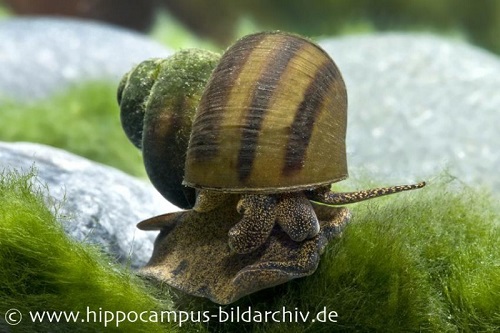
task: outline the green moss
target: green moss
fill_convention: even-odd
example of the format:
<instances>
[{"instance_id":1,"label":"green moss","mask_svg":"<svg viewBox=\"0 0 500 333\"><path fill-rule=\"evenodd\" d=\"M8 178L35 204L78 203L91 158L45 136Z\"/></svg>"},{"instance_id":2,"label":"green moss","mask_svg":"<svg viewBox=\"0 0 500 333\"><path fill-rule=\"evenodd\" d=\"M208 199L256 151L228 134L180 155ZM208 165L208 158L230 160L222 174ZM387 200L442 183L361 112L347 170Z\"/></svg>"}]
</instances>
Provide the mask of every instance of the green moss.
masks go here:
<instances>
[{"instance_id":1,"label":"green moss","mask_svg":"<svg viewBox=\"0 0 500 333\"><path fill-rule=\"evenodd\" d=\"M169 308L169 304L163 304L156 300L142 282L128 271L114 263L96 248L71 240L65 235L61 225L45 205L42 193L33 187L33 174L2 173L0 177L0 331L4 331L8 327L3 320L7 309L18 309L23 315L24 320L17 326L12 326L12 332L94 332L103 331L103 323L82 323L80 318L76 323L62 321L58 323L32 323L28 311L81 311L81 318L87 318L87 307L96 314L89 313L90 322L106 311L142 311L165 310ZM176 327L155 323L129 322L124 321L117 330L114 323L108 324L108 331L153 332L177 331Z\"/></svg>"},{"instance_id":2,"label":"green moss","mask_svg":"<svg viewBox=\"0 0 500 333\"><path fill-rule=\"evenodd\" d=\"M423 189L351 205L354 217L341 239L331 243L322 258L317 272L311 276L259 292L220 309L227 312L244 311L251 307L253 311L291 311L294 317L299 311L310 312L307 322L266 323L218 322L213 318L207 323L185 323L180 330L184 332L371 332L495 332L500 329L500 211L490 195L466 187L451 179L441 179L433 182ZM0 177L0 332L4 311L18 307L26 316L29 310L86 310L86 305L95 311L102 310L136 311L165 309L171 305L178 311L209 311L213 315L219 313L219 306L207 300L188 296L167 287L168 293L160 293L147 288L129 272L114 264L96 249L68 239L56 219L45 206L41 193L31 186L32 175L5 174ZM31 324L27 318L18 331L65 331L72 329L84 332L100 331L102 324ZM171 331L179 328L174 324L162 326L156 324L122 323L122 331ZM324 309L338 313L338 322L312 322L313 316ZM374 185L357 184L358 189ZM165 299L162 303L156 299L161 295Z\"/></svg>"},{"instance_id":3,"label":"green moss","mask_svg":"<svg viewBox=\"0 0 500 333\"><path fill-rule=\"evenodd\" d=\"M469 188L458 186L456 181L440 180L429 185L424 189L352 205L353 219L341 239L330 244L322 258L318 271L311 276L252 295L234 304L224 307L228 312L237 307L242 311L251 306L254 311L279 311L284 307L289 311L310 311L312 316L321 310L334 311L338 314L338 323L325 323L319 322L270 324L248 323L223 323L216 325L213 331L222 332L340 332L497 332L500 328L500 212L488 195ZM208 309L213 312L219 310L208 302L201 303L192 298L181 297L178 301L184 309Z\"/></svg>"},{"instance_id":4,"label":"green moss","mask_svg":"<svg viewBox=\"0 0 500 333\"><path fill-rule=\"evenodd\" d=\"M338 328L350 331L355 329L364 331L493 332L500 328L500 250L498 241L500 237L500 214L488 196L466 188L458 189L441 182L417 191L358 204L353 209L354 217L343 238L329 249L317 274L301 283L296 282L288 287L290 292L285 303L289 307L307 308L312 309L322 305L339 313L340 321L327 329L325 325L317 324L313 332ZM301 330L295 325L295 331Z\"/></svg>"},{"instance_id":5,"label":"green moss","mask_svg":"<svg viewBox=\"0 0 500 333\"><path fill-rule=\"evenodd\" d=\"M132 174L141 176L145 175L144 169L140 152L129 142L121 128L118 105L116 99L116 84L105 82L86 82L62 92L50 98L29 103L6 101L0 101L0 113L2 117L0 124L0 141L28 141L41 143L61 148L96 161L113 166Z\"/></svg>"}]
</instances>

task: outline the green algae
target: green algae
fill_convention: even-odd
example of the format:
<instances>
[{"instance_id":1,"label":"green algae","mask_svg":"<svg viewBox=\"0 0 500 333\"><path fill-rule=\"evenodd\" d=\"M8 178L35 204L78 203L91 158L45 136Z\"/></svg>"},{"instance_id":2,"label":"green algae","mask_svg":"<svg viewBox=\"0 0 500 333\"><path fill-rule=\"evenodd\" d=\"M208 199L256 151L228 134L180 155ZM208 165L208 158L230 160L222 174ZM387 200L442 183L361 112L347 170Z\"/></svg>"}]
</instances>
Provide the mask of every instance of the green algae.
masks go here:
<instances>
[{"instance_id":1,"label":"green algae","mask_svg":"<svg viewBox=\"0 0 500 333\"><path fill-rule=\"evenodd\" d=\"M110 165L136 176L145 176L141 154L139 150L130 145L121 127L119 119L119 109L116 98L116 84L109 82L83 82L77 86L71 87L53 96L31 102L13 101L0 101L0 112L2 121L0 123L0 140L9 142L20 141L36 142L64 149L76 154L104 164Z\"/></svg>"},{"instance_id":2,"label":"green algae","mask_svg":"<svg viewBox=\"0 0 500 333\"><path fill-rule=\"evenodd\" d=\"M33 174L3 173L0 179L0 327L6 310L17 307L24 313L37 310L85 310L87 305L98 313L99 309L124 312L146 310L157 311L171 309L195 314L204 310L215 316L223 311L234 316L232 320L214 316L207 322L185 322L180 329L177 323L137 323L125 322L111 330L133 332L149 331L168 332L179 330L185 332L467 332L494 332L500 330L500 211L493 196L461 184L456 180L442 176L423 189L352 205L353 219L341 238L329 244L314 275L253 294L229 305L220 307L206 300L185 295L171 288L154 289L135 277L129 270L114 263L97 248L71 240L67 237L43 198L45 193L33 186ZM102 323L28 324L16 327L13 332L44 331L102 332ZM272 311L289 311L293 314L285 322L275 323L272 319L247 322L235 315L249 309L254 315ZM334 322L315 315L325 312L335 312ZM298 311L309 316L305 321L298 317Z\"/></svg>"},{"instance_id":3,"label":"green algae","mask_svg":"<svg viewBox=\"0 0 500 333\"><path fill-rule=\"evenodd\" d=\"M177 331L175 326L156 322L128 321L121 322L111 321L105 325L104 319L105 311L112 311L117 318L117 310L126 313L135 312L168 310L170 306L167 300L160 302L153 295L152 291L129 270L116 264L96 247L73 240L66 236L61 225L52 211L47 208L44 193L37 185L32 173L24 174L4 171L0 176L0 332L9 327L4 320L5 313L11 309L20 310L24 320L18 325L9 328L14 332L92 332L107 331L154 332ZM77 321L61 319L58 323L46 320L41 323L31 319L30 311L61 311L72 312L80 311L80 316Z\"/></svg>"}]
</instances>

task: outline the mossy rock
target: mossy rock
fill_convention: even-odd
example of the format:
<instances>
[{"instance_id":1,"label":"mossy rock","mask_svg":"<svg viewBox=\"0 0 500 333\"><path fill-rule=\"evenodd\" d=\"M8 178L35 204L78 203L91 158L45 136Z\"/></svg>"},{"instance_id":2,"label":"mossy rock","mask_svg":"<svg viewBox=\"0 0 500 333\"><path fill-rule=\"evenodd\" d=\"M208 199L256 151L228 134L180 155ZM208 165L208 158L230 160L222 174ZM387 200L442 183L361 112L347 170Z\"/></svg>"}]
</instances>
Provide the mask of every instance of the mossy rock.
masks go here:
<instances>
[{"instance_id":1,"label":"mossy rock","mask_svg":"<svg viewBox=\"0 0 500 333\"><path fill-rule=\"evenodd\" d=\"M177 323L158 323L122 322L118 328L109 323L109 330L132 332L152 331L165 332L183 331L188 332L302 332L306 330L317 332L345 331L372 332L402 331L407 332L496 332L500 327L500 281L499 266L500 212L492 197L475 189L468 188L452 177L443 176L433 181L424 189L353 206L353 220L340 240L330 244L322 258L318 271L310 277L295 280L290 283L262 291L223 308L202 299L188 296L166 287L161 291L145 284L124 267L117 265L97 248L71 240L65 235L57 219L46 206L43 193L32 185L33 175L5 171L0 177L0 316L0 329L10 329L14 332L64 332L68 331L91 332L103 331L103 323L30 323L28 311L45 310L86 311L86 307L112 311L159 311L163 310L206 311L214 315L222 311L229 313L243 312L250 307L254 311L311 311L307 322L258 323L234 322L213 318L207 323L185 322L180 329ZM21 325L9 327L3 320L4 314L11 308L18 308L26 318ZM312 321L314 315L324 310L337 312L336 322ZM374 184L359 184L360 187L370 187Z\"/></svg>"},{"instance_id":2,"label":"mossy rock","mask_svg":"<svg viewBox=\"0 0 500 333\"><path fill-rule=\"evenodd\" d=\"M9 327L14 332L94 332L104 331L104 322L75 322L63 320L55 324L45 320L42 324L30 319L29 311L81 311L82 316L87 314L87 307L98 314L108 310L128 312L154 311L167 310L171 307L168 301L160 301L155 298L151 290L128 269L118 265L98 248L71 239L66 236L56 216L47 208L43 192L33 185L34 173L22 174L4 171L0 177L0 331L10 330L3 318L9 309L16 309L20 311L24 320L18 325ZM108 322L111 331L154 332L176 331L174 324L144 323L123 322L118 325Z\"/></svg>"}]
</instances>

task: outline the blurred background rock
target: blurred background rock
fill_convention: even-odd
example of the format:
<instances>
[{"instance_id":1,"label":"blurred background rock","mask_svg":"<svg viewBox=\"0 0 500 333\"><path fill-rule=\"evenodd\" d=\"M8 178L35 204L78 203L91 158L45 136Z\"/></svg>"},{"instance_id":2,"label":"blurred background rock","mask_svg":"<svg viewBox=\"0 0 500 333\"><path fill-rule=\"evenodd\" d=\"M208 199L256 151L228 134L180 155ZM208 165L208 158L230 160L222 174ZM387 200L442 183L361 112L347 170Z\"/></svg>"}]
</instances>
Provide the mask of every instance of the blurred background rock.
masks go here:
<instances>
[{"instance_id":1,"label":"blurred background rock","mask_svg":"<svg viewBox=\"0 0 500 333\"><path fill-rule=\"evenodd\" d=\"M85 0L62 1L56 0L0 0L7 11L19 15L59 15L94 19L119 25L149 33L159 21L159 12L167 12L191 32L200 37L209 39L220 47L224 47L237 37L252 30L273 29L282 29L313 37L324 35L331 36L352 32L399 30L414 31L429 31L466 38L470 42L500 54L500 40L497 35L500 30L500 1L486 0L480 2L467 0L385 0L376 2L368 0L332 0L310 1L306 4L300 0L243 0L239 1L223 0Z\"/></svg>"}]
</instances>

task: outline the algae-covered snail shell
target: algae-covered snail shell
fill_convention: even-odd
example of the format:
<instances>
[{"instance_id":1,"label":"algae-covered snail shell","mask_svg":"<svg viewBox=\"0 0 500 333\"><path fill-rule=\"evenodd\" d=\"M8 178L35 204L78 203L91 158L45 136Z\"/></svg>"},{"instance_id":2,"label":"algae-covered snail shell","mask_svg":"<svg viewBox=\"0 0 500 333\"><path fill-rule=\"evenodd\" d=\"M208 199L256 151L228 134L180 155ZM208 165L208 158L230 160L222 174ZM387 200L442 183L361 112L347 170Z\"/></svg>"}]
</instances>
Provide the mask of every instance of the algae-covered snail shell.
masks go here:
<instances>
[{"instance_id":1,"label":"algae-covered snail shell","mask_svg":"<svg viewBox=\"0 0 500 333\"><path fill-rule=\"evenodd\" d=\"M118 100L122 125L127 136L134 145L142 151L146 171L153 185L166 199L181 208L191 208L195 202L195 189L181 185L184 174L185 155L195 111L210 74L220 58L218 54L208 51L191 49L178 52L166 59L152 59L144 61L125 74L118 87Z\"/></svg>"}]
</instances>

